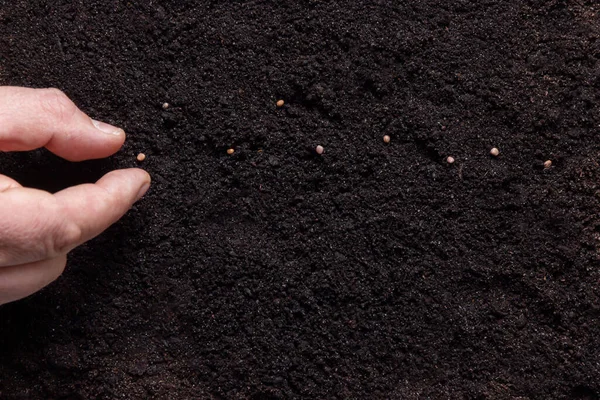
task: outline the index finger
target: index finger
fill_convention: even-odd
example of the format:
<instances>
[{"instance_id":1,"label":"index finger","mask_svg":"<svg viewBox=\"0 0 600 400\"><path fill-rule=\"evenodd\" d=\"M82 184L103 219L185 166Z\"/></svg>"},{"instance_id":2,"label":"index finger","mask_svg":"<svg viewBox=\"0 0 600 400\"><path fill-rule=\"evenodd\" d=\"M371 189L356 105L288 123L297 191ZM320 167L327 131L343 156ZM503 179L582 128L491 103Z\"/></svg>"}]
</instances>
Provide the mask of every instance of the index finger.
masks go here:
<instances>
[{"instance_id":1,"label":"index finger","mask_svg":"<svg viewBox=\"0 0 600 400\"><path fill-rule=\"evenodd\" d=\"M122 129L92 119L80 110L64 93L57 89L35 89L16 87L0 87L0 151L25 151L44 147L61 157L71 161L78 161L108 157L118 151L124 143L125 133Z\"/></svg>"}]
</instances>

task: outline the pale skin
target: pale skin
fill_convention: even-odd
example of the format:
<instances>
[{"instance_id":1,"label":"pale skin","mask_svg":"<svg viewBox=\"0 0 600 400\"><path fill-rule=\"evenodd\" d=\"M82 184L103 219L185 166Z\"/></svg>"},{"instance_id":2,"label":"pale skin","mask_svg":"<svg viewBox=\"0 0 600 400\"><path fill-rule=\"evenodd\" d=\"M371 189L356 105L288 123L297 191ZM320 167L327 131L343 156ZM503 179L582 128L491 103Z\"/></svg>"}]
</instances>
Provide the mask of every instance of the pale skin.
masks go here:
<instances>
[{"instance_id":1,"label":"pale skin","mask_svg":"<svg viewBox=\"0 0 600 400\"><path fill-rule=\"evenodd\" d=\"M143 170L134 168L112 171L93 184L75 186L53 194L43 191L24 187L9 177L0 174L0 304L18 300L38 291L59 277L65 268L68 253L76 247L97 236L123 216L148 190L151 176ZM105 158L117 152L126 140L124 130L93 120L84 113L63 93L56 89L33 89L14 87L0 87L0 152L25 151L44 147L56 155L71 161Z\"/></svg>"}]
</instances>

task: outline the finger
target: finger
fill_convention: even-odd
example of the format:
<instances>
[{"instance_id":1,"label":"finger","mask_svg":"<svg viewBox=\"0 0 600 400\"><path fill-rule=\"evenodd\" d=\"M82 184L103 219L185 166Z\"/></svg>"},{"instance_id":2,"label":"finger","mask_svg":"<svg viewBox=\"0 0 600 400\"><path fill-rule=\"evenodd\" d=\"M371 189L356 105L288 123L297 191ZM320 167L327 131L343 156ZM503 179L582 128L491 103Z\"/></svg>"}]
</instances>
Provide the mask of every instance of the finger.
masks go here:
<instances>
[{"instance_id":1,"label":"finger","mask_svg":"<svg viewBox=\"0 0 600 400\"><path fill-rule=\"evenodd\" d=\"M0 193L0 267L17 265L55 257L67 253L75 247L96 236L120 218L148 189L151 177L144 171L139 169L125 169L111 172L94 184L76 186L52 195L46 192L27 188L13 189Z\"/></svg>"},{"instance_id":2,"label":"finger","mask_svg":"<svg viewBox=\"0 0 600 400\"><path fill-rule=\"evenodd\" d=\"M66 248L73 248L97 236L123 216L149 189L151 179L148 173L140 169L129 169L113 171L101 178L96 184L80 185L69 188L55 194L64 212L64 218L75 226L80 232L80 237L68 244Z\"/></svg>"},{"instance_id":3,"label":"finger","mask_svg":"<svg viewBox=\"0 0 600 400\"><path fill-rule=\"evenodd\" d=\"M38 291L58 278L62 273L66 265L66 256L62 255L53 259L40 261L22 265L0 268L0 305L24 298Z\"/></svg>"},{"instance_id":4,"label":"finger","mask_svg":"<svg viewBox=\"0 0 600 400\"><path fill-rule=\"evenodd\" d=\"M0 192L15 188L19 188L22 187L19 183L12 179L6 176L2 175L0 175Z\"/></svg>"},{"instance_id":5,"label":"finger","mask_svg":"<svg viewBox=\"0 0 600 400\"><path fill-rule=\"evenodd\" d=\"M61 157L71 161L77 161L107 157L118 151L124 143L125 135L123 130L101 122L93 120L80 110L64 93L56 89L34 89L15 87L0 87L0 151L25 151L44 147Z\"/></svg>"}]
</instances>

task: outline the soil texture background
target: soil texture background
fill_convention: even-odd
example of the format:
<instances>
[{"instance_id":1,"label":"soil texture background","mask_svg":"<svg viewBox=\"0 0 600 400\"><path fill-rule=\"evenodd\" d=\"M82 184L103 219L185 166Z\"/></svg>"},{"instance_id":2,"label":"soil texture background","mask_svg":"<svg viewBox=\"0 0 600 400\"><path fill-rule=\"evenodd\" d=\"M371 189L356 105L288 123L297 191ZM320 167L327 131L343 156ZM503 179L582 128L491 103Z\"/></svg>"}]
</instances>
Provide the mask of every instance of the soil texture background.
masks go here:
<instances>
[{"instance_id":1,"label":"soil texture background","mask_svg":"<svg viewBox=\"0 0 600 400\"><path fill-rule=\"evenodd\" d=\"M55 191L73 184L94 181L112 169L139 165L151 173L154 182L150 192L126 217L100 237L73 252L66 273L47 289L23 301L0 307L0 397L4 399L199 399L375 398L384 399L597 399L600 395L600 135L600 4L590 0L509 0L331 1L327 0L243 1L0 0L0 85L61 88L90 116L123 127L129 138L123 150L110 159L71 165L44 151L0 155L0 171L30 186ZM140 165L134 158L140 151L148 156ZM488 155L492 146L500 149L499 158ZM318 144L326 149L321 157L313 151Z\"/></svg>"}]
</instances>

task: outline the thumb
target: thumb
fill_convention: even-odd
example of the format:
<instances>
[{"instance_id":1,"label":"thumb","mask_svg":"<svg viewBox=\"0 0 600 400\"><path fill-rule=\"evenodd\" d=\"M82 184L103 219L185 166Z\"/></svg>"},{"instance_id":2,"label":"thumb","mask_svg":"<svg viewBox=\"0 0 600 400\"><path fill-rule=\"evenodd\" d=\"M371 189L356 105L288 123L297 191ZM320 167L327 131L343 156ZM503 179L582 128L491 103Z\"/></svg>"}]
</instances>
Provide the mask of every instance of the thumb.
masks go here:
<instances>
[{"instance_id":1,"label":"thumb","mask_svg":"<svg viewBox=\"0 0 600 400\"><path fill-rule=\"evenodd\" d=\"M104 176L95 184L88 184L71 187L52 195L43 191L16 187L0 193L0 271L3 267L23 264L57 257L67 253L77 246L95 237L124 215L148 190L151 179L145 171L138 169L126 169L113 171Z\"/></svg>"}]
</instances>

